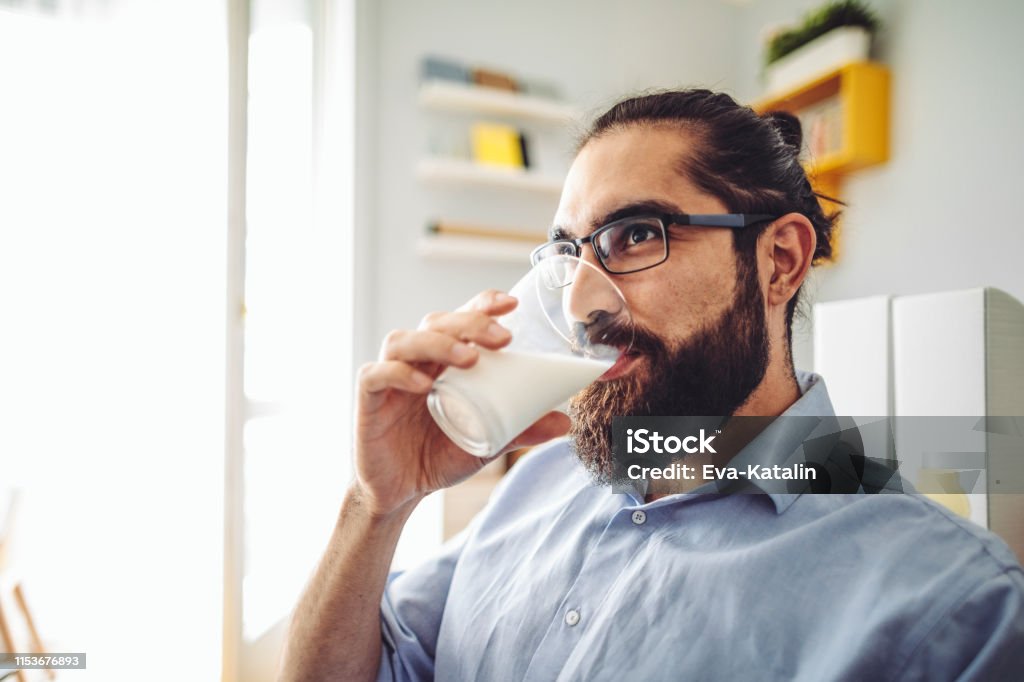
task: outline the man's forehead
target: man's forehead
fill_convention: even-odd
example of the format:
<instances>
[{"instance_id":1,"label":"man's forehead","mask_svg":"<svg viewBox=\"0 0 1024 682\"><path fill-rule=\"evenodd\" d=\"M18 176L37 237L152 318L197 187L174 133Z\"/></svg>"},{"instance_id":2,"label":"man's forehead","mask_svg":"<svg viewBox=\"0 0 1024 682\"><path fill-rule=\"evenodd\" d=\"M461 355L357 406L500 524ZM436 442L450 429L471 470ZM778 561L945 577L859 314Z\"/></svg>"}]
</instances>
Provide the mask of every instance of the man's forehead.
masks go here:
<instances>
[{"instance_id":1,"label":"man's forehead","mask_svg":"<svg viewBox=\"0 0 1024 682\"><path fill-rule=\"evenodd\" d=\"M575 236L582 236L621 213L630 214L632 208L647 205L651 212L662 213L697 212L693 205L701 194L685 176L682 166L688 150L688 138L679 132L658 128L633 128L611 133L588 142L574 160L565 183L559 207L553 222L553 229Z\"/></svg>"},{"instance_id":2,"label":"man's forehead","mask_svg":"<svg viewBox=\"0 0 1024 682\"><path fill-rule=\"evenodd\" d=\"M581 237L605 225L618 220L634 216L646 216L676 214L686 211L672 201L654 198L628 200L610 204L606 211L589 211L589 218L585 220L571 220L564 222L559 222L558 216L549 231L549 237L555 239Z\"/></svg>"}]
</instances>

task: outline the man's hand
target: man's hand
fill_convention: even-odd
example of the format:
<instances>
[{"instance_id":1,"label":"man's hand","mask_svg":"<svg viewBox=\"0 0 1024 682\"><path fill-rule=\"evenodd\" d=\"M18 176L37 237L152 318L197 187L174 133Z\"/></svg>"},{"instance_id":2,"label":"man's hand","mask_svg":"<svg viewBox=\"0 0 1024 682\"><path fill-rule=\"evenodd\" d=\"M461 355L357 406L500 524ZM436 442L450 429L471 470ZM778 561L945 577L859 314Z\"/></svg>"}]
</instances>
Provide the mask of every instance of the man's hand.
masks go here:
<instances>
[{"instance_id":1,"label":"man's hand","mask_svg":"<svg viewBox=\"0 0 1024 682\"><path fill-rule=\"evenodd\" d=\"M356 484L369 513L385 516L433 491L453 485L474 473L494 458L478 458L460 449L437 427L426 406L426 398L436 377L449 366L468 368L477 363L479 352L475 346L496 350L511 342L511 333L495 322L494 317L508 313L518 304L515 298L493 290L481 293L457 311L428 314L416 330L394 330L383 341L378 361L364 365L359 371L355 443ZM568 432L569 419L563 414L551 411L505 447L503 451L540 443Z\"/></svg>"},{"instance_id":2,"label":"man's hand","mask_svg":"<svg viewBox=\"0 0 1024 682\"><path fill-rule=\"evenodd\" d=\"M437 428L425 404L434 379L448 366L470 367L478 360L478 347L498 350L508 344L512 336L492 319L515 308L515 299L495 291L482 293L457 311L426 315L418 330L394 331L384 341L378 361L364 366L359 373L355 446L356 480L344 498L338 521L321 563L295 609L282 661L281 680L374 680L381 656L380 605L392 557L405 522L418 500L432 491L455 484L488 463L458 448ZM539 443L565 433L570 425L566 415L550 412L508 445L506 449Z\"/></svg>"}]
</instances>

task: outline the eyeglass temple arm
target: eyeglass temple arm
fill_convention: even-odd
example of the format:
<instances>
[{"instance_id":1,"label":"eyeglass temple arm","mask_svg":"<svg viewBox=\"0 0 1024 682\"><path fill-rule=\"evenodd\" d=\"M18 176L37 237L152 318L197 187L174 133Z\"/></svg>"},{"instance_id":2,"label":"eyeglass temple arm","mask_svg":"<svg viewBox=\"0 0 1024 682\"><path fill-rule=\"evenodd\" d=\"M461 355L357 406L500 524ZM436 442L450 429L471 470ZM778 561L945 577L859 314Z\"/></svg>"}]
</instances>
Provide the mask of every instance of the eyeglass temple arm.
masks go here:
<instances>
[{"instance_id":1,"label":"eyeglass temple arm","mask_svg":"<svg viewBox=\"0 0 1024 682\"><path fill-rule=\"evenodd\" d=\"M721 227L744 228L754 224L774 220L775 216L760 214L680 214L668 216L674 224L714 227Z\"/></svg>"}]
</instances>

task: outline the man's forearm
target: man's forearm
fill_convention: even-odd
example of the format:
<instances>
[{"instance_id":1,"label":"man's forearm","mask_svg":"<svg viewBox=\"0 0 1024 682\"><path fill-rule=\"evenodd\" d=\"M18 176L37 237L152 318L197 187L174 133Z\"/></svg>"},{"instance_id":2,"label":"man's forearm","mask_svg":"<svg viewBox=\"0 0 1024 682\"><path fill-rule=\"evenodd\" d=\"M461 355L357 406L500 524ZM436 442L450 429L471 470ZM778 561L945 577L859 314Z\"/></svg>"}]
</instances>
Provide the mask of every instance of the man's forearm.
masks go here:
<instances>
[{"instance_id":1,"label":"man's forearm","mask_svg":"<svg viewBox=\"0 0 1024 682\"><path fill-rule=\"evenodd\" d=\"M354 485L346 494L335 529L319 566L296 608L288 634L280 678L287 681L336 679L355 680L373 680L376 676L380 658L380 604L390 565L400 533L415 504L410 504L385 517L372 515L362 502L361 491Z\"/></svg>"}]
</instances>

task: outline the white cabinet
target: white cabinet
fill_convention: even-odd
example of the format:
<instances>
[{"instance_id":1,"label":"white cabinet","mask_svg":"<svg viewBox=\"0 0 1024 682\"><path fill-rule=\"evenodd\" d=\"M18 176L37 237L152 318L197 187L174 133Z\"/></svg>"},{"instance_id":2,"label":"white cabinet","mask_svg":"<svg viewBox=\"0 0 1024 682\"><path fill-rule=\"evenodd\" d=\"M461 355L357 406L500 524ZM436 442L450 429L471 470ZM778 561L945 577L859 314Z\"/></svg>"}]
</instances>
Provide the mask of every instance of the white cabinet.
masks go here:
<instances>
[{"instance_id":1,"label":"white cabinet","mask_svg":"<svg viewBox=\"0 0 1024 682\"><path fill-rule=\"evenodd\" d=\"M1024 415L1024 305L1004 292L991 288L902 297L893 302L894 394L896 415L940 416L951 418L1017 416ZM1024 492L1021 488L1024 452L1017 451L1021 438L999 433L999 427L980 425L972 435L976 442L958 446L951 444L944 451L984 452L986 465L978 488L987 492L970 496L970 517L1002 536L1020 556L1024 558Z\"/></svg>"},{"instance_id":2,"label":"white cabinet","mask_svg":"<svg viewBox=\"0 0 1024 682\"><path fill-rule=\"evenodd\" d=\"M816 304L814 311L814 369L824 377L837 414L851 416L886 416L892 414L892 401L890 296L883 295L865 298Z\"/></svg>"},{"instance_id":3,"label":"white cabinet","mask_svg":"<svg viewBox=\"0 0 1024 682\"><path fill-rule=\"evenodd\" d=\"M1000 535L1024 559L1024 547L1024 411L1024 305L1006 293L991 287L968 290L889 298L885 296L815 305L815 370L825 378L838 415L851 416L893 415L896 450L909 480L922 480L921 476L952 476L969 473L973 487L966 486L969 495L931 495ZM959 471L955 461L977 461L977 472Z\"/></svg>"}]
</instances>

